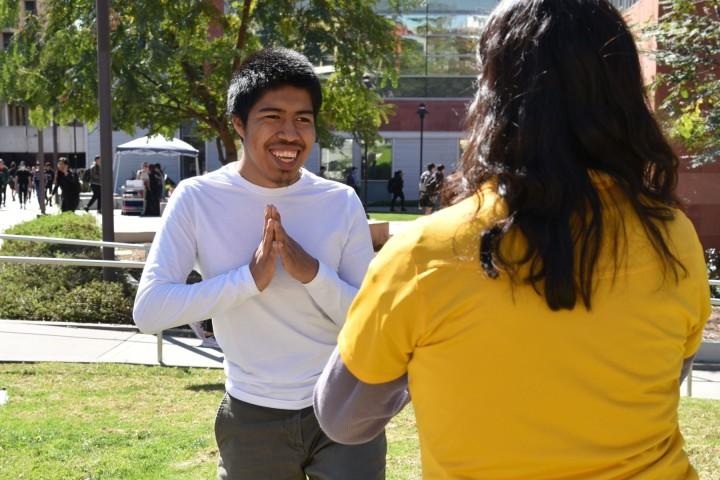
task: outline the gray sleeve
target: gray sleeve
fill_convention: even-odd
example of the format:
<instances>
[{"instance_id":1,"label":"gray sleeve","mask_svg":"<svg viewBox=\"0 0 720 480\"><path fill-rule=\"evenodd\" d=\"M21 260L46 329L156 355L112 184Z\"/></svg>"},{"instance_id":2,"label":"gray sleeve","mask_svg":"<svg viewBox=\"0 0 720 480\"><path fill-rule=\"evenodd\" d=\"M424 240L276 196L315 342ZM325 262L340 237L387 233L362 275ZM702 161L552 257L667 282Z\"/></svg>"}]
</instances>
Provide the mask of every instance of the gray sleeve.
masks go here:
<instances>
[{"instance_id":1,"label":"gray sleeve","mask_svg":"<svg viewBox=\"0 0 720 480\"><path fill-rule=\"evenodd\" d=\"M685 359L684 360L683 365L681 369L680 376L680 383L682 383L685 379L692 369L693 363L695 356L696 355L692 355L692 356Z\"/></svg>"},{"instance_id":2,"label":"gray sleeve","mask_svg":"<svg viewBox=\"0 0 720 480\"><path fill-rule=\"evenodd\" d=\"M361 444L372 440L384 430L385 426L410 400L407 388L407 374L390 382L379 384L367 384L356 378L345 366L336 346L314 389L314 410L323 431L334 441L345 444Z\"/></svg>"}]
</instances>

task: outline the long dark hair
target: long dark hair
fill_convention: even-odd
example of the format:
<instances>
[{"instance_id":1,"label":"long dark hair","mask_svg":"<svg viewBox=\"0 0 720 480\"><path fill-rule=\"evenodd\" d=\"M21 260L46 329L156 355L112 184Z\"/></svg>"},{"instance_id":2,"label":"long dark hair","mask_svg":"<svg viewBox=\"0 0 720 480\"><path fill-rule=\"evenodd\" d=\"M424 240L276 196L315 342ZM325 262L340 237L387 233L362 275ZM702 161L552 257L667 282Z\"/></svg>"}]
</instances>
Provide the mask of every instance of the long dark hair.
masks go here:
<instances>
[{"instance_id":1,"label":"long dark hair","mask_svg":"<svg viewBox=\"0 0 720 480\"><path fill-rule=\"evenodd\" d=\"M477 192L479 187L493 178L508 205L510 216L485 234L481 243L481 264L492 277L497 276L496 266L513 274L519 265L530 265L525 280L544 295L550 309L574 309L578 295L587 309L591 307L594 273L604 236L612 235L617 246L622 225L613 230L603 223L602 210L605 206L592 180L593 171L609 176L618 186L638 216L653 247L677 279L678 269L684 269L663 238L663 223L673 219L673 208L680 206L675 194L678 160L648 106L636 47L632 35L619 12L605 0L506 0L495 9L481 35L478 53L481 73L478 78L478 91L468 116L469 145L460 163L468 192ZM527 241L527 249L521 258L507 259L501 254L500 241L511 228L519 229ZM613 252L617 272L619 250Z\"/></svg>"}]
</instances>

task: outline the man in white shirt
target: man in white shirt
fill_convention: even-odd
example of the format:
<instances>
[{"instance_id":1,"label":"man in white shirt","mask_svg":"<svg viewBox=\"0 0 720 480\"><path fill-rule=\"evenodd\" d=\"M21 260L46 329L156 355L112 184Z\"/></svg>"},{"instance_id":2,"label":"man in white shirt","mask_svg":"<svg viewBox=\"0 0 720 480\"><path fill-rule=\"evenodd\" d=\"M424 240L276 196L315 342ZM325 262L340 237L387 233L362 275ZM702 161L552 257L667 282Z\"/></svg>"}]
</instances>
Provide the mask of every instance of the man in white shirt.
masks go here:
<instances>
[{"instance_id":1,"label":"man in white shirt","mask_svg":"<svg viewBox=\"0 0 720 480\"><path fill-rule=\"evenodd\" d=\"M194 177L181 182L172 195L147 260L135 301L134 318L141 331L152 332L212 317L215 336L225 354L226 392L216 416L215 431L219 450L218 479L384 479L386 444L384 433L364 444L348 446L335 443L320 430L312 408L313 387L336 344L337 335L373 255L370 233L360 199L350 187L318 177L302 168L316 139L315 123L322 101L321 86L307 58L287 49L266 49L244 60L228 90L228 112L243 143L241 159L203 177ZM186 277L194 267L201 273L204 281L186 286Z\"/></svg>"}]
</instances>

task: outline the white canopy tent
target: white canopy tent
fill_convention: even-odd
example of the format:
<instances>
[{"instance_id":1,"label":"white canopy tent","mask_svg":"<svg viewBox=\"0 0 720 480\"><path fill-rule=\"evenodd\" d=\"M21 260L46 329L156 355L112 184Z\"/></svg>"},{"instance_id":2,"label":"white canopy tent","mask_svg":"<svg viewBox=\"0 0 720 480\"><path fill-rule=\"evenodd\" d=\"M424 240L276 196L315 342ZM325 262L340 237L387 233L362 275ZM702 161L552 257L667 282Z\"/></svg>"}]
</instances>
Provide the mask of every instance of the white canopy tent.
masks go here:
<instances>
[{"instance_id":1,"label":"white canopy tent","mask_svg":"<svg viewBox=\"0 0 720 480\"><path fill-rule=\"evenodd\" d=\"M177 138L168 139L160 135L152 135L138 138L117 146L115 157L114 191L116 191L119 172L121 156L125 154L153 155L174 156L178 156L178 165L180 161L180 156L193 156L195 159L195 172L200 175L199 161L198 157L199 151L189 144Z\"/></svg>"}]
</instances>

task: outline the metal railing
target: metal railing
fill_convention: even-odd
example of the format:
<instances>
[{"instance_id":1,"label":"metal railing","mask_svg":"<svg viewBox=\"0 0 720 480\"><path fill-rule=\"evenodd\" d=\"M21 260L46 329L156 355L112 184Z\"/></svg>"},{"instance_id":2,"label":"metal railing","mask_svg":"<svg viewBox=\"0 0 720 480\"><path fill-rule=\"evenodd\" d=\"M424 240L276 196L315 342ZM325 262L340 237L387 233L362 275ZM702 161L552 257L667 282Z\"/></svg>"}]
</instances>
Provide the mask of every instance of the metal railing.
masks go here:
<instances>
[{"instance_id":1,"label":"metal railing","mask_svg":"<svg viewBox=\"0 0 720 480\"><path fill-rule=\"evenodd\" d=\"M97 267L125 269L143 269L146 262L132 261L79 259L65 258L0 256L0 263L51 265L82 267ZM135 250L149 251L151 244L139 244L73 239L52 237L0 234L0 239L6 240L40 242L44 243L99 247L108 247ZM157 357L159 365L164 365L163 356L163 331L156 333L157 345Z\"/></svg>"},{"instance_id":2,"label":"metal railing","mask_svg":"<svg viewBox=\"0 0 720 480\"><path fill-rule=\"evenodd\" d=\"M31 257L0 256L0 263L46 264L87 267L105 267L127 269L143 269L146 262L78 259ZM0 239L43 242L48 243L118 248L144 250L149 250L151 244L137 244L70 239L51 237L25 236L18 235L0 234ZM164 366L162 345L163 331L156 333L158 363ZM692 368L686 378L687 395L692 397ZM709 280L709 286L715 286L720 287L720 280ZM720 306L720 298L711 298L711 305Z\"/></svg>"}]
</instances>

